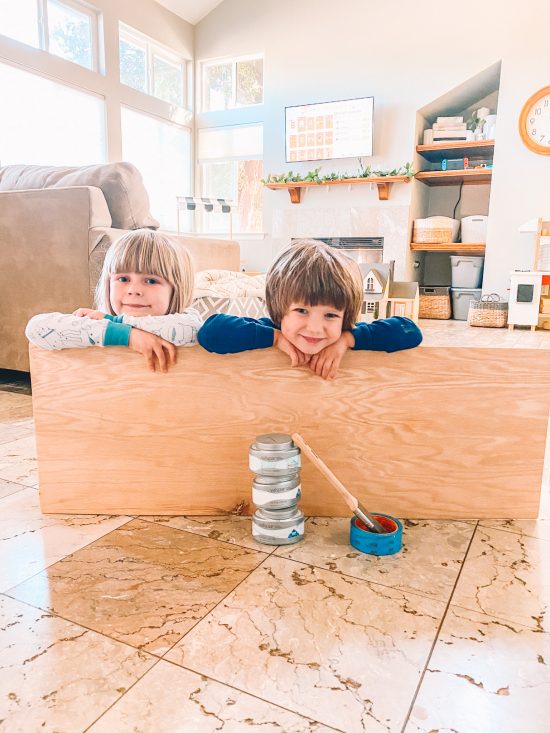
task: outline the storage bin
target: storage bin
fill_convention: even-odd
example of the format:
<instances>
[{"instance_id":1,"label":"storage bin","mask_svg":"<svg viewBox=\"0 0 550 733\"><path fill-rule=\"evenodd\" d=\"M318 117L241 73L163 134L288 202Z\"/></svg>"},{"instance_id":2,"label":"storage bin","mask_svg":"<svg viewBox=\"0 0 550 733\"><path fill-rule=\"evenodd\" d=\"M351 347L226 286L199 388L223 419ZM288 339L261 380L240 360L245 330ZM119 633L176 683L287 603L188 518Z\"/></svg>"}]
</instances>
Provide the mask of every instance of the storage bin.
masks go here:
<instances>
[{"instance_id":1,"label":"storage bin","mask_svg":"<svg viewBox=\"0 0 550 733\"><path fill-rule=\"evenodd\" d=\"M419 287L419 318L442 319L451 319L451 305L449 292L450 288L441 286L442 287Z\"/></svg>"},{"instance_id":2,"label":"storage bin","mask_svg":"<svg viewBox=\"0 0 550 733\"><path fill-rule=\"evenodd\" d=\"M485 215L473 215L461 219L461 239L462 243L485 243L487 230L488 217Z\"/></svg>"},{"instance_id":3,"label":"storage bin","mask_svg":"<svg viewBox=\"0 0 550 733\"><path fill-rule=\"evenodd\" d=\"M445 243L456 242L457 240L460 221L452 218L440 216L434 216L423 219L418 219L414 220L412 241L415 243L435 243L440 244Z\"/></svg>"},{"instance_id":4,"label":"storage bin","mask_svg":"<svg viewBox=\"0 0 550 733\"><path fill-rule=\"evenodd\" d=\"M481 298L481 288L455 288L451 287L451 294L453 319L458 320L467 320L471 300L472 301L479 301Z\"/></svg>"},{"instance_id":5,"label":"storage bin","mask_svg":"<svg viewBox=\"0 0 550 733\"><path fill-rule=\"evenodd\" d=\"M481 287L484 261L484 257L480 256L470 256L450 255L451 265L451 288L471 288L476 289Z\"/></svg>"},{"instance_id":6,"label":"storage bin","mask_svg":"<svg viewBox=\"0 0 550 733\"><path fill-rule=\"evenodd\" d=\"M479 301L475 300L470 301L467 320L470 326L479 327L501 328L507 326L508 303L502 300L498 294L493 293L488 295L484 295Z\"/></svg>"}]
</instances>

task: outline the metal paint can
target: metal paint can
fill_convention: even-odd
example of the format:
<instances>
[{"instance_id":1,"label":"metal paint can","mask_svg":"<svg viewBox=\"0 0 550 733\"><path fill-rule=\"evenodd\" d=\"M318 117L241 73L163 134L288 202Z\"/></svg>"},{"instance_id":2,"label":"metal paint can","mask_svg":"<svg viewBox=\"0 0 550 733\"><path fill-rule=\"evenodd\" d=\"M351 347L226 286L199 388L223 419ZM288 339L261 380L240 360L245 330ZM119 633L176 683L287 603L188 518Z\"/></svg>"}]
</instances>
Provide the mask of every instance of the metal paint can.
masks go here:
<instances>
[{"instance_id":1,"label":"metal paint can","mask_svg":"<svg viewBox=\"0 0 550 733\"><path fill-rule=\"evenodd\" d=\"M286 509L270 510L262 508L257 510L252 517L252 534L254 539L258 542L271 545L286 545L298 542L304 537L304 515L298 507L294 506Z\"/></svg>"},{"instance_id":2,"label":"metal paint can","mask_svg":"<svg viewBox=\"0 0 550 733\"><path fill-rule=\"evenodd\" d=\"M249 467L252 472L266 476L284 476L297 473L301 466L300 449L294 445L290 435L279 433L269 433L257 437L254 443L250 446L249 455Z\"/></svg>"},{"instance_id":3,"label":"metal paint can","mask_svg":"<svg viewBox=\"0 0 550 733\"><path fill-rule=\"evenodd\" d=\"M280 509L295 506L301 497L301 487L299 474L297 472L294 476L288 477L281 477L257 475L254 480L252 486L252 500L256 507L266 509Z\"/></svg>"}]
</instances>

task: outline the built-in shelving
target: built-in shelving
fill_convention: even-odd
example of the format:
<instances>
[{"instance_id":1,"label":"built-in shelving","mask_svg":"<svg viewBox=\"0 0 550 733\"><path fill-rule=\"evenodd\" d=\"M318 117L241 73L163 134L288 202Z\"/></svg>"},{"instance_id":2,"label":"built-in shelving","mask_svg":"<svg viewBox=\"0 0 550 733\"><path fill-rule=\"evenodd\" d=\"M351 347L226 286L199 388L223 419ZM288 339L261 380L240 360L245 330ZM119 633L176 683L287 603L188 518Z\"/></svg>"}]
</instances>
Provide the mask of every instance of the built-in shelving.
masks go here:
<instances>
[{"instance_id":1,"label":"built-in shelving","mask_svg":"<svg viewBox=\"0 0 550 733\"><path fill-rule=\"evenodd\" d=\"M431 186L454 185L458 185L462 183L466 185L473 185L486 184L491 182L492 172L492 168L477 168L471 169L445 171L424 171L416 173L415 178L425 184Z\"/></svg>"},{"instance_id":2,"label":"built-in shelving","mask_svg":"<svg viewBox=\"0 0 550 733\"><path fill-rule=\"evenodd\" d=\"M410 246L411 250L419 251L438 252L445 252L452 253L456 252L465 253L485 253L485 243L465 243L455 242L442 244L434 243L411 243Z\"/></svg>"},{"instance_id":3,"label":"built-in shelving","mask_svg":"<svg viewBox=\"0 0 550 733\"><path fill-rule=\"evenodd\" d=\"M439 162L445 158L456 157L475 157L482 156L493 157L494 151L494 140L484 140L482 141L465 141L448 144L422 145L417 145L416 152L430 162Z\"/></svg>"},{"instance_id":4,"label":"built-in shelving","mask_svg":"<svg viewBox=\"0 0 550 733\"><path fill-rule=\"evenodd\" d=\"M329 181L318 183L305 181L274 183L270 182L265 184L266 187L273 190L282 189L288 189L291 202L298 204L301 202L301 198L302 190L306 188L322 188L327 186L342 185L373 184L377 186L379 200L389 200L390 190L393 183L408 183L411 179L406 176L384 176L376 177L372 176L367 178L350 178L339 180Z\"/></svg>"}]
</instances>

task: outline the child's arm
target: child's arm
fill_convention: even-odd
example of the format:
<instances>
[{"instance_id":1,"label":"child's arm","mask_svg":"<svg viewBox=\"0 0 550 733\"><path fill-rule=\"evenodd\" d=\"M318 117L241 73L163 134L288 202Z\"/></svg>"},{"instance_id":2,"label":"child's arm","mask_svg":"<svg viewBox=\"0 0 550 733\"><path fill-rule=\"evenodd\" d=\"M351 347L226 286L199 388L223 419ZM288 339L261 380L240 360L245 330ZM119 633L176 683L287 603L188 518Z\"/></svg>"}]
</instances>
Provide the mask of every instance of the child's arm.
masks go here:
<instances>
[{"instance_id":1,"label":"child's arm","mask_svg":"<svg viewBox=\"0 0 550 733\"><path fill-rule=\"evenodd\" d=\"M371 323L360 323L351 331L343 332L339 340L312 357L309 365L311 370L324 379L334 379L344 355L349 348L356 350L370 350L391 352L416 347L422 340L422 334L420 330L412 320L402 317L390 317L392 318L378 320Z\"/></svg>"},{"instance_id":2,"label":"child's arm","mask_svg":"<svg viewBox=\"0 0 550 733\"><path fill-rule=\"evenodd\" d=\"M241 317L222 314L216 314L209 317L198 332L198 343L208 351L221 354L230 353L236 353L248 350L270 347L274 345L274 336L275 330L273 322L267 318L256 319L247 317Z\"/></svg>"},{"instance_id":3,"label":"child's arm","mask_svg":"<svg viewBox=\"0 0 550 733\"><path fill-rule=\"evenodd\" d=\"M177 346L191 346L196 344L198 331L202 324L201 317L195 309L190 308L181 313L169 314L161 316L148 316L138 317L125 315L111 318L118 320L122 323L153 334Z\"/></svg>"},{"instance_id":4,"label":"child's arm","mask_svg":"<svg viewBox=\"0 0 550 733\"><path fill-rule=\"evenodd\" d=\"M100 320L55 312L35 315L26 326L25 333L30 342L42 348L50 350L59 350L67 348L86 348L90 346L128 345L131 327L125 324L112 322L108 320Z\"/></svg>"},{"instance_id":5,"label":"child's arm","mask_svg":"<svg viewBox=\"0 0 550 733\"><path fill-rule=\"evenodd\" d=\"M407 318L399 316L394 316L387 319L376 320L371 323L358 323L351 333L354 340L353 350L368 350L392 352L417 347L422 342L422 333L413 321Z\"/></svg>"}]
</instances>

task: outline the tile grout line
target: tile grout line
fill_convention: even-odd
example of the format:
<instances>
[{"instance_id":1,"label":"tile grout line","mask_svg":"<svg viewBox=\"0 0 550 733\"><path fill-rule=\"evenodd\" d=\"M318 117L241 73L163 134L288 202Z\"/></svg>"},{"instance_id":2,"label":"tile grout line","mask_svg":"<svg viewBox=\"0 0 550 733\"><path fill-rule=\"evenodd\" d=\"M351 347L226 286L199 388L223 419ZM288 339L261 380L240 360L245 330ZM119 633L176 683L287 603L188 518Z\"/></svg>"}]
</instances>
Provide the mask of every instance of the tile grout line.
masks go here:
<instances>
[{"instance_id":1,"label":"tile grout line","mask_svg":"<svg viewBox=\"0 0 550 733\"><path fill-rule=\"evenodd\" d=\"M479 525L479 521L477 521L473 531L460 568L439 624L421 675L414 693L402 727L400 733L404 733L422 684L436 644L439 638L441 630L446 618L455 591L461 576L463 570L472 544Z\"/></svg>"}]
</instances>

